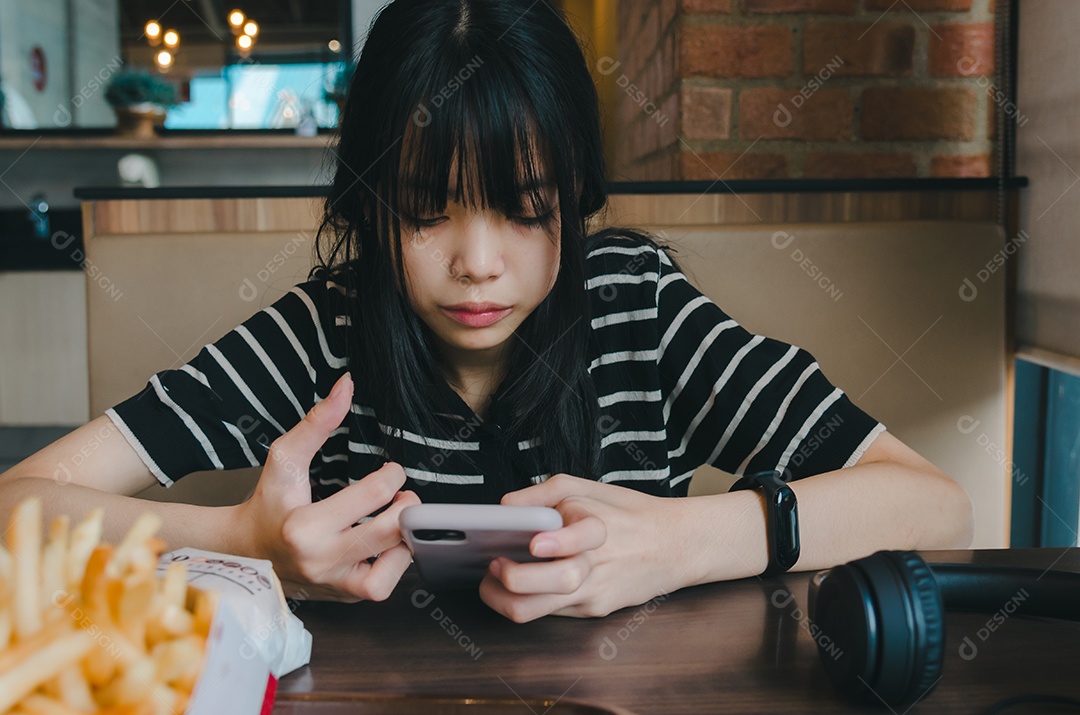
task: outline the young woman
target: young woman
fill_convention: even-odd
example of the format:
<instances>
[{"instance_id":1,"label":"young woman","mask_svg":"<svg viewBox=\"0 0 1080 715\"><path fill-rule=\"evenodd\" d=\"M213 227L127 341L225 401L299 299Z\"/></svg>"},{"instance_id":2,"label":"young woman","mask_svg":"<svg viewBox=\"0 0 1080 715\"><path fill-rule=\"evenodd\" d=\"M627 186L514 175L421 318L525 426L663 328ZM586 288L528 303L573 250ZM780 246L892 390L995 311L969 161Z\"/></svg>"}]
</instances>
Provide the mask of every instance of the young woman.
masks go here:
<instances>
[{"instance_id":1,"label":"young woman","mask_svg":"<svg viewBox=\"0 0 1080 715\"><path fill-rule=\"evenodd\" d=\"M689 585L760 574L768 561L765 507L757 491L686 498L692 470L706 462L738 475L768 469L786 470L795 481L802 524L800 570L823 568L884 548L960 547L971 539L970 502L955 482L886 431L827 380L810 354L796 347L746 331L688 282L667 249L635 230L610 229L588 236L585 226L606 201L596 93L581 51L561 15L544 0L396 0L383 10L369 31L342 116L335 175L327 200L318 270L299 286L202 351L188 365L152 376L149 387L0 477L0 505L7 509L28 493L44 494L52 513L105 505L114 538L144 508L163 514L167 542L271 558L290 591L311 598L384 599L411 560L396 524L401 508L423 501L551 505L564 514L564 528L535 537L531 550L554 561L525 564L496 559L479 589L484 601L516 622L553 614L595 617ZM139 501L129 495L194 471L265 465L253 496L235 507L210 508ZM70 485L47 479L92 434L111 424L119 432L72 470Z\"/></svg>"}]
</instances>

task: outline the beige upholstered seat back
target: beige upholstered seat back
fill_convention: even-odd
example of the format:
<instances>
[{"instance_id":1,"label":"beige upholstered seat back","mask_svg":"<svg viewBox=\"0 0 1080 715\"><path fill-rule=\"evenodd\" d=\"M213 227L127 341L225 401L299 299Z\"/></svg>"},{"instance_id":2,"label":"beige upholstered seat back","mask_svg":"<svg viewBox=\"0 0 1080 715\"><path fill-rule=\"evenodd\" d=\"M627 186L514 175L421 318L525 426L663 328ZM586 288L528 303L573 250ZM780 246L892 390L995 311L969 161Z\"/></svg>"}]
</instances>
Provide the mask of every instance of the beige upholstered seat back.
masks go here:
<instances>
[{"instance_id":1,"label":"beige upholstered seat back","mask_svg":"<svg viewBox=\"0 0 1080 715\"><path fill-rule=\"evenodd\" d=\"M875 223L705 227L673 230L667 235L680 250L676 257L699 288L748 329L799 345L814 353L825 375L889 430L962 483L974 498L977 518L976 545L1004 546L1008 491L1005 464L995 451L1005 449L1005 304L1003 271L990 272L986 265L1004 244L1001 232L994 224L939 222ZM696 473L693 490L725 490L731 480L710 467Z\"/></svg>"},{"instance_id":2,"label":"beige upholstered seat back","mask_svg":"<svg viewBox=\"0 0 1080 715\"><path fill-rule=\"evenodd\" d=\"M84 206L87 260L107 282L87 281L90 417L100 415L105 409L142 390L152 373L180 365L194 357L205 344L216 340L254 313L270 304L297 283L304 281L310 266L319 202L305 199L252 199L240 200L114 201ZM168 489L155 487L142 494L148 498L206 504L231 504L246 498L258 475L257 469L190 474Z\"/></svg>"}]
</instances>

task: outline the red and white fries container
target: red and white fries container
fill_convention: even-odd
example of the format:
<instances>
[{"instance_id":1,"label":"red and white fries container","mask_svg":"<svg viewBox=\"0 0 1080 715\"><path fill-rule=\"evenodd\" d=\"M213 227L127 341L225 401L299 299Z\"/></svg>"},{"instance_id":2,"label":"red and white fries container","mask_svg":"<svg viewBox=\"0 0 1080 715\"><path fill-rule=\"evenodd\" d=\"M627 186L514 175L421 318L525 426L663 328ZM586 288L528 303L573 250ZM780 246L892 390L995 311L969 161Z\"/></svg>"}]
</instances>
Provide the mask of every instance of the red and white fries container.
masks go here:
<instances>
[{"instance_id":1,"label":"red and white fries container","mask_svg":"<svg viewBox=\"0 0 1080 715\"><path fill-rule=\"evenodd\" d=\"M274 702L277 682L280 677L308 663L311 655L311 637L284 597L280 584L269 561L188 548L183 548L163 554L159 559L158 569L163 572L171 563L184 562L189 586L219 592L218 604L207 640L203 666L184 715L253 715L270 713Z\"/></svg>"}]
</instances>

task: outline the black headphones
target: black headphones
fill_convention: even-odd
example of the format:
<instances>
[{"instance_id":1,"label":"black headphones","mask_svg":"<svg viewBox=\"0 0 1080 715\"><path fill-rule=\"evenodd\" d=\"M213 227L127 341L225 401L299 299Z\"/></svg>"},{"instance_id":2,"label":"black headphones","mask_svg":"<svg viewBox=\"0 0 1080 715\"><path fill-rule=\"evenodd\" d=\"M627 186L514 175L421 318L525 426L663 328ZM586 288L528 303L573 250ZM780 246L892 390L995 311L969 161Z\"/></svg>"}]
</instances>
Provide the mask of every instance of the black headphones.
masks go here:
<instances>
[{"instance_id":1,"label":"black headphones","mask_svg":"<svg viewBox=\"0 0 1080 715\"><path fill-rule=\"evenodd\" d=\"M1011 613L1080 621L1080 574L1027 568L993 567L970 564L928 564L915 553L903 551L880 551L872 555L813 575L807 600L813 624L828 638L816 638L819 656L830 680L839 691L858 701L904 708L928 695L941 677L945 643L944 610L996 613L1007 603L1014 604Z\"/></svg>"}]
</instances>

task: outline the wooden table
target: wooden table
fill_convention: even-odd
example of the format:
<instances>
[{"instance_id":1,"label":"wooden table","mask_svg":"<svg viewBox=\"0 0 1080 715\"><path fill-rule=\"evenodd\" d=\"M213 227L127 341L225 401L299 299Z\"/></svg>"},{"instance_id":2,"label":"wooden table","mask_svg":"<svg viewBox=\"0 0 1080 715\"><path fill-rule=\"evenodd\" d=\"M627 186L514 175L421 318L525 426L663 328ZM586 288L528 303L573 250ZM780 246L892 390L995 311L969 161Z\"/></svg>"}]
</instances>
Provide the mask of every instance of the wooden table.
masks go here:
<instances>
[{"instance_id":1,"label":"wooden table","mask_svg":"<svg viewBox=\"0 0 1080 715\"><path fill-rule=\"evenodd\" d=\"M861 712L836 696L825 677L806 618L808 572L769 580L749 579L685 589L639 607L624 609L600 620L548 617L517 625L487 608L475 595L432 594L411 568L388 601L351 604L303 602L296 611L314 637L311 664L281 679L275 713L299 713L514 712L658 714L779 712L786 713ZM980 713L999 700L1020 694L1039 693L1079 697L1080 624L1015 616L990 630L990 614L948 613L945 673L934 692L909 712ZM968 562L1080 571L1080 548L924 552L929 562ZM975 657L962 658L959 647L966 637L978 647ZM479 699L489 707L463 706L454 697ZM1009 708L1008 714L1049 712L1044 708ZM450 701L414 700L450 696Z\"/></svg>"}]
</instances>

